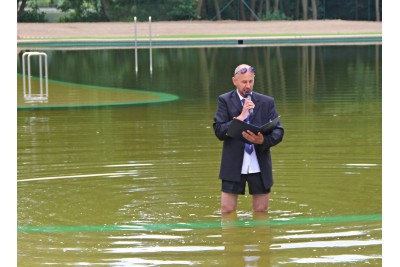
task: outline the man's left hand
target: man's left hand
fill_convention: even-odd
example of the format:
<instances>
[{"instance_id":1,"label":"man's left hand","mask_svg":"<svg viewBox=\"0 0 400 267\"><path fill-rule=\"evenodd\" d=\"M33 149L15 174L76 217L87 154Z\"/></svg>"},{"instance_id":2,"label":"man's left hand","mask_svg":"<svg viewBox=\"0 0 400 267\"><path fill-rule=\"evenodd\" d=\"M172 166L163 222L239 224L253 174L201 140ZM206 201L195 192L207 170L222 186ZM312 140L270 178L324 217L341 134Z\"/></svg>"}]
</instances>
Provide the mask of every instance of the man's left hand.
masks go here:
<instances>
[{"instance_id":1,"label":"man's left hand","mask_svg":"<svg viewBox=\"0 0 400 267\"><path fill-rule=\"evenodd\" d=\"M249 130L245 131L244 130L242 134L245 139L252 143L259 144L263 144L264 140L264 137L262 133L260 132L259 132L256 134Z\"/></svg>"}]
</instances>

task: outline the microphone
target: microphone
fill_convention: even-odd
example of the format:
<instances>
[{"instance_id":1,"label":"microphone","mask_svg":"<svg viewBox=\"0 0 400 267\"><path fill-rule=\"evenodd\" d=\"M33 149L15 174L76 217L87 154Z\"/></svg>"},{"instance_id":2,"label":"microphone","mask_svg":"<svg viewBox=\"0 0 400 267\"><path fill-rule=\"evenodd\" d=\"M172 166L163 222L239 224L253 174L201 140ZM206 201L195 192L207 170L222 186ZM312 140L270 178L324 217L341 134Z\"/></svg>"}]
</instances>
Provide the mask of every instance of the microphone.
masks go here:
<instances>
[{"instance_id":1,"label":"microphone","mask_svg":"<svg viewBox=\"0 0 400 267\"><path fill-rule=\"evenodd\" d=\"M247 99L251 101L252 99L251 98L251 94L248 92L245 94ZM254 114L253 113L253 109L252 108L250 109L249 110L250 115Z\"/></svg>"}]
</instances>

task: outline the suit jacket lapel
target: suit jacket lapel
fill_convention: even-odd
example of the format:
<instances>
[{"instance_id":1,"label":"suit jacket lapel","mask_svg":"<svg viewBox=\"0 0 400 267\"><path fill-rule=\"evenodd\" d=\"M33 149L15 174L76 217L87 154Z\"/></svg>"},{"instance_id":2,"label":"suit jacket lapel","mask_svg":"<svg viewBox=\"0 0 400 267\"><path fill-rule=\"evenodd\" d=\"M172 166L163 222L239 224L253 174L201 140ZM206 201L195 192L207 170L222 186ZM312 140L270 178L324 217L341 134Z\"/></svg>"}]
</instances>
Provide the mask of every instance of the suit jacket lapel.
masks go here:
<instances>
[{"instance_id":1,"label":"suit jacket lapel","mask_svg":"<svg viewBox=\"0 0 400 267\"><path fill-rule=\"evenodd\" d=\"M243 106L242 108L242 104L238 95L237 94L236 88L231 94L231 99L234 106L237 110L238 111L238 115L242 112Z\"/></svg>"}]
</instances>

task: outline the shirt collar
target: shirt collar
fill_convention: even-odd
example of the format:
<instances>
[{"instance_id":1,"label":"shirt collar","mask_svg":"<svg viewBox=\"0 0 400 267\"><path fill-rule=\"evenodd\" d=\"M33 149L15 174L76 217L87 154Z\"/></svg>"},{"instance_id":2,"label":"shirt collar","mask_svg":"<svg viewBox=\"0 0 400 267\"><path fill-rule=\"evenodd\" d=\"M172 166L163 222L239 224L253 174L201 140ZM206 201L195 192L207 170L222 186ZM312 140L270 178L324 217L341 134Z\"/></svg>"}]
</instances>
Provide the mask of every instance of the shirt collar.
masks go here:
<instances>
[{"instance_id":1,"label":"shirt collar","mask_svg":"<svg viewBox=\"0 0 400 267\"><path fill-rule=\"evenodd\" d=\"M239 97L240 101L243 99L245 98L243 97L242 97L237 88L236 91L236 92ZM249 94L252 95L252 92Z\"/></svg>"}]
</instances>

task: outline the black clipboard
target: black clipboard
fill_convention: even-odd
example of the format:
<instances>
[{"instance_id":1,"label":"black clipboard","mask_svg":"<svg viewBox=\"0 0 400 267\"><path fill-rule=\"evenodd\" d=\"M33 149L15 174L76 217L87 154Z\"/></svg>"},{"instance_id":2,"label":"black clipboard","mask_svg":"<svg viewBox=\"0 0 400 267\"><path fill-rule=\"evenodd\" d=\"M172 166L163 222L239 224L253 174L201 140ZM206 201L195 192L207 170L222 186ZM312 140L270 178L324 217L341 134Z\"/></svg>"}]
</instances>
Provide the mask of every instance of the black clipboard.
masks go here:
<instances>
[{"instance_id":1,"label":"black clipboard","mask_svg":"<svg viewBox=\"0 0 400 267\"><path fill-rule=\"evenodd\" d=\"M267 123L261 126L257 126L237 119L233 119L232 122L229 127L227 133L227 135L233 138L237 138L240 139L245 140L242 135L242 132L245 131L249 130L256 134L260 132L263 134L269 134L276 126L279 123L280 119L279 121L280 116L279 116Z\"/></svg>"}]
</instances>

